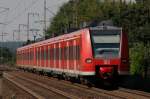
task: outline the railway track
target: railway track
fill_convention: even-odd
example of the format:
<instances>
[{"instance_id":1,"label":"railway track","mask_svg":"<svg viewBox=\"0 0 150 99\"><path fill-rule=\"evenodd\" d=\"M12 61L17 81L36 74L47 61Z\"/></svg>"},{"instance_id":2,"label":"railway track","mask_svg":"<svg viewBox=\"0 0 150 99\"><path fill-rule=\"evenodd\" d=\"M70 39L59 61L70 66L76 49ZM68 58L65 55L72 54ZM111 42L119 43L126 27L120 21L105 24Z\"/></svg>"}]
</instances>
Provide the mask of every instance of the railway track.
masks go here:
<instances>
[{"instance_id":1,"label":"railway track","mask_svg":"<svg viewBox=\"0 0 150 99\"><path fill-rule=\"evenodd\" d=\"M112 96L106 94L93 91L87 87L87 88L76 86L66 83L63 82L62 84L61 80L59 83L58 80L50 79L43 77L39 77L39 76L34 74L28 73L16 72L18 73L9 73L9 74L14 76L15 77L23 80L27 80L33 83L33 82L36 83L38 82L39 83L46 85L47 87L52 86L53 86L53 88L60 90L69 94L78 97L78 99L102 99L100 98L105 99L121 99L120 97ZM74 98L69 98L72 99ZM46 81L48 82L45 82Z\"/></svg>"},{"instance_id":2,"label":"railway track","mask_svg":"<svg viewBox=\"0 0 150 99\"><path fill-rule=\"evenodd\" d=\"M74 83L76 84L71 84L70 82L64 81L63 80L59 81L57 79L43 76L44 77L38 77L40 76L31 73L15 72L11 73L11 75L12 75L19 78L23 80L28 80L28 81L33 83L36 84L37 82L40 83L39 85L44 83L47 88L50 86L52 86L56 89L60 90L64 92L69 93L69 95L71 94L75 96L79 99L80 98L86 97L87 98L93 98L97 99L101 98L110 99L149 99L149 95L140 94L136 92L131 91L126 89L126 90L122 88L122 89L120 88L117 90L110 91L97 88L91 87L93 88L87 88L89 87L80 84ZM48 82L45 82L46 81Z\"/></svg>"},{"instance_id":3,"label":"railway track","mask_svg":"<svg viewBox=\"0 0 150 99\"><path fill-rule=\"evenodd\" d=\"M25 78L27 79L24 79L15 75L11 75L7 73L4 73L4 78L5 78L13 83L28 93L37 99L50 99L48 98L52 97L56 99L79 99L78 97L71 95L68 94L59 90L52 88L54 87L47 86L41 83L38 83L38 82Z\"/></svg>"},{"instance_id":4,"label":"railway track","mask_svg":"<svg viewBox=\"0 0 150 99\"><path fill-rule=\"evenodd\" d=\"M119 91L130 93L138 95L145 97L146 97L150 98L150 93L145 92L141 91L134 90L122 88L119 88Z\"/></svg>"}]
</instances>

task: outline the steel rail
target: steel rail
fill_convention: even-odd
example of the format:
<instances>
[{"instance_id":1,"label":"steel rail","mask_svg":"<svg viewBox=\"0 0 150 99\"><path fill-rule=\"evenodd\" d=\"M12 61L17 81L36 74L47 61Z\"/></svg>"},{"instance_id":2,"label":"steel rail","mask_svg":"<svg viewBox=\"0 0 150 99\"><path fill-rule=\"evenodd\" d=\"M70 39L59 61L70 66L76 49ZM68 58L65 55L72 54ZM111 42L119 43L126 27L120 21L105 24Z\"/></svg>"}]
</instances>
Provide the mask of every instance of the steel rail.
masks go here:
<instances>
[{"instance_id":1,"label":"steel rail","mask_svg":"<svg viewBox=\"0 0 150 99\"><path fill-rule=\"evenodd\" d=\"M113 98L117 99L115 98L123 99L127 99L125 97L118 95L114 94L109 91L104 90L95 88L90 88L87 86L75 83L73 84L69 84L71 83L63 80L60 81L62 82L58 82L57 80L57 82L66 86L72 87L80 89L85 90L90 93L94 93L101 96L108 97L108 96L112 98ZM49 79L48 77L44 77L44 79L49 80L55 80L56 82L56 79L55 78ZM34 78L30 76L32 80L33 79L37 80L38 79L34 79L37 77ZM37 75L29 73L32 75L38 76ZM24 74L22 75L26 76L28 75Z\"/></svg>"},{"instance_id":2,"label":"steel rail","mask_svg":"<svg viewBox=\"0 0 150 99\"><path fill-rule=\"evenodd\" d=\"M123 88L119 88L119 91L121 91L134 94L146 97L150 98L150 93L145 92L141 91L134 90Z\"/></svg>"},{"instance_id":3,"label":"steel rail","mask_svg":"<svg viewBox=\"0 0 150 99\"><path fill-rule=\"evenodd\" d=\"M11 82L25 91L34 97L38 99L46 99L44 97L36 93L30 89L23 86L11 78L13 78L13 76L11 76L6 73L4 73L3 76L5 78L9 81Z\"/></svg>"},{"instance_id":4,"label":"steel rail","mask_svg":"<svg viewBox=\"0 0 150 99\"><path fill-rule=\"evenodd\" d=\"M70 99L79 99L79 97L72 95L69 94L60 90L54 88L50 86L48 86L44 84L30 79L26 78L20 77L17 75L16 74L15 77L17 77L18 78L32 83L42 87L45 89L49 90L55 93ZM14 75L13 74L12 78L14 76Z\"/></svg>"}]
</instances>

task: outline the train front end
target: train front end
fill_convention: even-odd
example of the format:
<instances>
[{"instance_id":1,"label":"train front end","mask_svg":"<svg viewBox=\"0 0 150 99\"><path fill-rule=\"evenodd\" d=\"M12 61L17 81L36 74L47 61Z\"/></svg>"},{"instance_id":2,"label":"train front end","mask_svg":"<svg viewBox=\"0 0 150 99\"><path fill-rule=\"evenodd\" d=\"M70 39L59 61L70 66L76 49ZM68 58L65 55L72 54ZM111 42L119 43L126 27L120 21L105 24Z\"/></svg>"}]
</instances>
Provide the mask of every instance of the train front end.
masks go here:
<instances>
[{"instance_id":1,"label":"train front end","mask_svg":"<svg viewBox=\"0 0 150 99\"><path fill-rule=\"evenodd\" d=\"M100 26L102 27L98 27L90 28L90 33L91 41L93 56L92 62L93 60L93 66L95 66L95 74L97 78L100 78L105 80L109 79L113 79L117 77L119 75L128 75L129 69L129 64L128 60L129 58L127 34L122 32L122 30L123 29L114 27L106 26Z\"/></svg>"}]
</instances>

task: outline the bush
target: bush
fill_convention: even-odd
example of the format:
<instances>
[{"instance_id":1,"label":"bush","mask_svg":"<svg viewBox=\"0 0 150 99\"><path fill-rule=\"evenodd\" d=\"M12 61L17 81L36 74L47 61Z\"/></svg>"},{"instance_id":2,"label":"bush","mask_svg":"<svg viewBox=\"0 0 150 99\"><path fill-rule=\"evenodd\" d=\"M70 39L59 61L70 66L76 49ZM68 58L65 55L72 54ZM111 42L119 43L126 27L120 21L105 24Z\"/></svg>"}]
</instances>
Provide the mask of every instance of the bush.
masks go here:
<instances>
[{"instance_id":1,"label":"bush","mask_svg":"<svg viewBox=\"0 0 150 99\"><path fill-rule=\"evenodd\" d=\"M130 67L131 65L130 71L132 75L141 75L143 73L144 69L144 63L145 49L147 48L145 48L143 43L137 43L139 44L135 44L133 47L133 48L130 49L130 57L131 63Z\"/></svg>"}]
</instances>

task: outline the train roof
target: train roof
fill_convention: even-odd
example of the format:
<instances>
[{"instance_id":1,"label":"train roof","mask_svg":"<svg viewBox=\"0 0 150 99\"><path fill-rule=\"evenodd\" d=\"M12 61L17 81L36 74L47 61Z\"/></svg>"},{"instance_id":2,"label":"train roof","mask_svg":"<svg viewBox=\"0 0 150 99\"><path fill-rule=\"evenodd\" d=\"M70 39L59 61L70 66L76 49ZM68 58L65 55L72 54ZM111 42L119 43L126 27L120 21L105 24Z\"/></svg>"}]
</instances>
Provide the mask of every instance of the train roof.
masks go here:
<instances>
[{"instance_id":1,"label":"train roof","mask_svg":"<svg viewBox=\"0 0 150 99\"><path fill-rule=\"evenodd\" d=\"M17 51L28 48L31 48L35 46L41 46L51 42L56 42L61 40L66 39L71 37L80 35L82 32L80 31L85 31L89 29L90 30L121 30L122 28L111 26L97 26L95 27L91 27L78 30L71 33L66 34L62 35L52 38L42 41L31 44L18 48Z\"/></svg>"},{"instance_id":2,"label":"train roof","mask_svg":"<svg viewBox=\"0 0 150 99\"><path fill-rule=\"evenodd\" d=\"M81 35L82 32L80 31L85 31L89 28L84 28L86 29L77 30L79 31L74 31L74 32L62 35L52 38L50 38L46 40L38 42L24 46L17 49L17 51L28 48L31 48L37 45L37 46L41 46L51 42L56 42L62 40L67 39L74 36L78 36Z\"/></svg>"}]
</instances>

